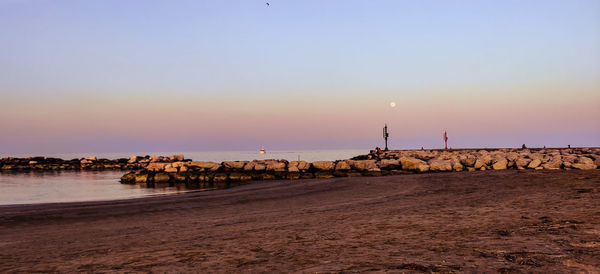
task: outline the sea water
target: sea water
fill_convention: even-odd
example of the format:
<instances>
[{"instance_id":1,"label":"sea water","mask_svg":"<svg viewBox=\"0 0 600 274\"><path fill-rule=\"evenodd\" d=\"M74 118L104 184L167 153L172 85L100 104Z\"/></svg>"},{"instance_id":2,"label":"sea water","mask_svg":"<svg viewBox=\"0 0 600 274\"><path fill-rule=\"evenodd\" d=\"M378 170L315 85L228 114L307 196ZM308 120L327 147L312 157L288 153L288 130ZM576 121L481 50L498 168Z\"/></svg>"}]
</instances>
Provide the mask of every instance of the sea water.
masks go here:
<instances>
[{"instance_id":1,"label":"sea water","mask_svg":"<svg viewBox=\"0 0 600 274\"><path fill-rule=\"evenodd\" d=\"M0 205L27 204L111 200L143 197L157 195L181 193L189 191L182 186L176 187L147 188L136 185L120 184L119 179L127 171L70 171L50 172L31 171L33 172L0 172ZM355 156L369 153L368 149L355 149L353 150L306 150L268 151L264 154L254 151L197 152L168 152L146 153L105 153L91 154L87 153L67 154L50 154L42 156L66 159L81 158L94 155L99 158L113 159L118 158L128 158L132 155L159 155L166 156L178 154L183 154L185 158L197 161L211 161L215 162L232 161L241 161L271 159L284 159L289 161L300 160L311 161L326 160L331 161L351 158ZM37 156L35 155L9 155L18 157Z\"/></svg>"}]
</instances>

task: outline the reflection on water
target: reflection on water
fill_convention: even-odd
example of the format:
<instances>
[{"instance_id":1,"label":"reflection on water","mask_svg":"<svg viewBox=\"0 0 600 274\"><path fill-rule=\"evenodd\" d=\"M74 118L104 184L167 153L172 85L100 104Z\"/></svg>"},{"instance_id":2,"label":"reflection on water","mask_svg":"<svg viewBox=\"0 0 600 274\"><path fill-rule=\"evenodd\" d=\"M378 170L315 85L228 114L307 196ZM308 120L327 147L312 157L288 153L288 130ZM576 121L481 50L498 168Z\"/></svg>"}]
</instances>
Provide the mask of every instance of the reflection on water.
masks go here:
<instances>
[{"instance_id":1,"label":"reflection on water","mask_svg":"<svg viewBox=\"0 0 600 274\"><path fill-rule=\"evenodd\" d=\"M0 205L66 202L85 201L110 200L141 197L155 195L176 193L190 191L184 186L164 186L153 188L148 188L135 185L127 185L119 183L119 179L125 173L122 171L63 171L59 172L0 173Z\"/></svg>"}]
</instances>

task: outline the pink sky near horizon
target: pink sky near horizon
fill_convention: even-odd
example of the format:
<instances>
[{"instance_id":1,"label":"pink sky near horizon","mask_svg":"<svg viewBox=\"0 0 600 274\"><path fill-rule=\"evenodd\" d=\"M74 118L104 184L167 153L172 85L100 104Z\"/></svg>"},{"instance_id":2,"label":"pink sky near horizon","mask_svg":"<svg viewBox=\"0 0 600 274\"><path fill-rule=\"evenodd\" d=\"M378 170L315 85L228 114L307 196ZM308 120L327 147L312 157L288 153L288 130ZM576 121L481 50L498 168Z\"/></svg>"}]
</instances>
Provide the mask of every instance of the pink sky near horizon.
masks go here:
<instances>
[{"instance_id":1,"label":"pink sky near horizon","mask_svg":"<svg viewBox=\"0 0 600 274\"><path fill-rule=\"evenodd\" d=\"M392 148L443 148L442 133L447 130L453 147L518 147L524 143L533 146L600 146L600 2L591 0L464 1L459 4L434 1L378 1L377 6L358 1L283 1L267 8L250 1L219 2L181 0L178 4L148 0L141 14L139 2L66 0L57 2L14 1L0 2L0 156L25 153L255 150L263 145L269 149L370 148L383 145L381 128L388 123Z\"/></svg>"}]
</instances>

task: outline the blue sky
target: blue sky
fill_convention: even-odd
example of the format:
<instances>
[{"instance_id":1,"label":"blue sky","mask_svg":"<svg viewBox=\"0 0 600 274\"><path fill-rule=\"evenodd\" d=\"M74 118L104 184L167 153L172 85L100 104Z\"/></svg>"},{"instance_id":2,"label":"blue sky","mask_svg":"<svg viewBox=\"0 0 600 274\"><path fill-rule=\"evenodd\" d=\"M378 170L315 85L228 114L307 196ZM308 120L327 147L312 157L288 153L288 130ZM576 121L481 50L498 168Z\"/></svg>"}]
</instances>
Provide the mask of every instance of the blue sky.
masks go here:
<instances>
[{"instance_id":1,"label":"blue sky","mask_svg":"<svg viewBox=\"0 0 600 274\"><path fill-rule=\"evenodd\" d=\"M261 1L92 1L0 0L0 95L5 99L0 102L0 153L90 152L253 149L261 144L277 149L320 148L358 148L379 146L381 124L389 123L395 148L440 147L442 130L448 130L456 147L489 146L517 146L523 143L553 146L578 145L597 146L600 135L600 1L272 1L269 8ZM388 107L393 100L398 107Z\"/></svg>"}]
</instances>

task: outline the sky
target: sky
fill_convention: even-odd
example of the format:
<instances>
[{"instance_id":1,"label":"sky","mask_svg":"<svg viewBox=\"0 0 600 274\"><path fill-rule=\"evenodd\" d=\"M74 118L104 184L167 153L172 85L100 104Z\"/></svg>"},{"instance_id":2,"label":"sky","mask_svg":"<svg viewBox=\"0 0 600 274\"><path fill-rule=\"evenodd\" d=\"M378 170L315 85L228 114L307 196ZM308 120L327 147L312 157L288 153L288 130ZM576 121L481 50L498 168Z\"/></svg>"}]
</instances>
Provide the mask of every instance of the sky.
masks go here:
<instances>
[{"instance_id":1,"label":"sky","mask_svg":"<svg viewBox=\"0 0 600 274\"><path fill-rule=\"evenodd\" d=\"M269 150L371 148L383 145L382 127L388 123L391 149L441 148L443 131L448 131L450 147L589 146L600 146L600 1L567 0L447 1L414 0L366 1L270 0L270 6L259 0L218 1L84 0L0 0L0 154L108 152L198 151L254 150L264 146Z\"/></svg>"}]
</instances>

